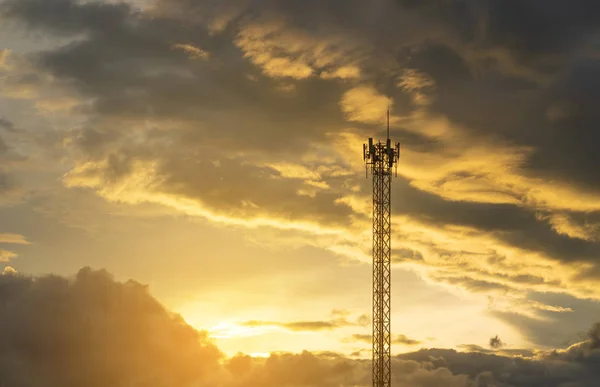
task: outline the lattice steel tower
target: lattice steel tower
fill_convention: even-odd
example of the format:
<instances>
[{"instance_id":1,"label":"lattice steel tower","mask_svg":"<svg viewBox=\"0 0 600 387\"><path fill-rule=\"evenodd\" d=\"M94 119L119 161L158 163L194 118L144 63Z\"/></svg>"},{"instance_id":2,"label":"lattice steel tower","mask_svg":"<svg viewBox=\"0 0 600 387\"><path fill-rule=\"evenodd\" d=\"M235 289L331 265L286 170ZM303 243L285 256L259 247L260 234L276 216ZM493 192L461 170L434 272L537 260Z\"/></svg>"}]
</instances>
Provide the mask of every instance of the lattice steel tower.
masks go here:
<instances>
[{"instance_id":1,"label":"lattice steel tower","mask_svg":"<svg viewBox=\"0 0 600 387\"><path fill-rule=\"evenodd\" d=\"M372 369L373 387L389 387L391 383L391 334L390 330L391 312L391 191L392 170L396 169L400 153L400 144L396 143L393 148L389 134L389 109L387 115L387 139L385 143L379 142L374 145L372 137L368 139L368 144L363 144L363 155L368 173L369 165L373 178L373 239L372 252L373 258L372 345Z\"/></svg>"}]
</instances>

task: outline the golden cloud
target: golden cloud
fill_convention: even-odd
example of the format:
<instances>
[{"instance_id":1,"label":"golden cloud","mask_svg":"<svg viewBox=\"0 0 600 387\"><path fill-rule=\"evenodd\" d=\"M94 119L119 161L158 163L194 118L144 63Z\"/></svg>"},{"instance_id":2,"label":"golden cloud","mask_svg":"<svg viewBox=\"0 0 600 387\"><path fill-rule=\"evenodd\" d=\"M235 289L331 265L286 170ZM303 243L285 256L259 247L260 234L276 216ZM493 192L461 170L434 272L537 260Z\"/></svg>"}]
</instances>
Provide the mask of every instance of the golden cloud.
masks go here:
<instances>
[{"instance_id":1,"label":"golden cloud","mask_svg":"<svg viewBox=\"0 0 600 387\"><path fill-rule=\"evenodd\" d=\"M25 236L19 234L9 233L0 233L0 245L1 243L8 244L14 244L27 245L31 243L27 240Z\"/></svg>"},{"instance_id":2,"label":"golden cloud","mask_svg":"<svg viewBox=\"0 0 600 387\"><path fill-rule=\"evenodd\" d=\"M348 121L372 124L382 124L385 120L385 112L392 103L391 99L382 95L374 88L370 86L358 86L347 91L342 97L340 104L341 109Z\"/></svg>"},{"instance_id":3,"label":"golden cloud","mask_svg":"<svg viewBox=\"0 0 600 387\"><path fill-rule=\"evenodd\" d=\"M6 266L3 270L2 275L16 275L18 274L16 270L10 266Z\"/></svg>"},{"instance_id":4,"label":"golden cloud","mask_svg":"<svg viewBox=\"0 0 600 387\"><path fill-rule=\"evenodd\" d=\"M205 60L210 57L210 53L202 49L191 44L186 44L181 43L173 45L173 49L178 49L186 52L191 59Z\"/></svg>"},{"instance_id":5,"label":"golden cloud","mask_svg":"<svg viewBox=\"0 0 600 387\"><path fill-rule=\"evenodd\" d=\"M435 82L426 74L415 69L405 69L399 79L398 86L403 90L411 94L414 103L418 106L425 106L430 104L432 98L426 93L435 87Z\"/></svg>"},{"instance_id":6,"label":"golden cloud","mask_svg":"<svg viewBox=\"0 0 600 387\"><path fill-rule=\"evenodd\" d=\"M600 229L597 225L585 224L578 224L568 215L564 213L555 213L548 215L538 214L538 218L541 220L546 220L557 233L568 236L571 238L579 239L589 241L597 241L600 234Z\"/></svg>"},{"instance_id":7,"label":"golden cloud","mask_svg":"<svg viewBox=\"0 0 600 387\"><path fill-rule=\"evenodd\" d=\"M499 143L492 138L478 137L470 133L441 116L436 116L423 111L416 111L404 117L400 117L392 121L408 130L435 140L443 146L436 147L436 152L408 148L404 147L401 152L401 160L398 167L398 173L411 181L411 185L421 190L432 193L448 200L484 203L500 203L515 204L533 209L551 212L568 210L575 211L593 211L600 210L600 194L569 185L560 181L551 181L531 176L522 168L532 151L532 148ZM373 123L383 123L382 115L389 100L369 87L361 87L349 91L342 99L341 105L349 120ZM361 161L360 149L365 140L357 134L347 133L337 140L346 143L346 157Z\"/></svg>"},{"instance_id":8,"label":"golden cloud","mask_svg":"<svg viewBox=\"0 0 600 387\"><path fill-rule=\"evenodd\" d=\"M404 250L414 252L411 259L401 259L397 265L416 271L430 282L463 289L475 293L492 293L499 297L524 298L528 291L559 291L582 297L600 297L596 286L577 279L584 267L578 264L559 262L539 252L511 246L498 235L473 228L448 224L443 226L421 220L411 216L393 216L394 229L393 246L397 255ZM110 167L108 160L81 163L64 177L65 184L70 187L85 187L94 189L107 200L132 204L146 202L161 204L190 215L203 217L218 223L249 228L266 228L299 232L301 243L323 248L341 256L362 262L370 262L370 220L371 205L369 194L341 194L335 202L349 207L353 211L348 221L338 227L326 226L308 216L303 221L276 216L267 209L250 202L239 208L219 208L205 204L202 197L190 197L172 192L165 185L158 161L133 161L127 175L119 179L109 179L107 172ZM496 176L500 171L516 174L521 155L517 152L504 152L504 161L481 145L468 151L468 156L442 154L435 157L427 154L419 155L422 164L430 164L430 170L411 159L415 156L409 151L404 153L404 166L401 172L405 177L412 177L412 184L454 200L465 200L465 194L473 190L470 200L488 203L516 203L515 192L509 190L502 196L491 196L497 186ZM331 172L326 169L319 171L301 164L289 163L267 163L268 167L280 173L280 179L297 179L316 189L329 189L323 173ZM469 170L479 169L479 175L466 185L458 177L456 186L443 192L439 185L433 183L454 171ZM341 147L340 157L359 157L356 146L353 155ZM345 145L359 141L352 134L345 134ZM307 191L303 193L315 198L316 193ZM490 192L480 189L483 181ZM422 174L415 172L411 168L422 170ZM457 162L451 157L461 157Z\"/></svg>"},{"instance_id":9,"label":"golden cloud","mask_svg":"<svg viewBox=\"0 0 600 387\"><path fill-rule=\"evenodd\" d=\"M359 67L355 65L344 66L340 67L333 71L323 71L320 76L324 79L336 79L336 78L344 80L359 79L361 75L361 71Z\"/></svg>"},{"instance_id":10,"label":"golden cloud","mask_svg":"<svg viewBox=\"0 0 600 387\"><path fill-rule=\"evenodd\" d=\"M192 199L173 194L162 192L159 188L162 183L163 179L157 169L159 165L155 162L145 162L138 160L133 162L130 174L116 182L107 181L104 171L109 167L108 160L97 162L89 162L81 163L63 177L67 187L81 187L95 189L102 196L110 201L136 204L145 202L161 204L168 206L191 215L201 216L216 222L225 224L252 228L261 227L271 227L286 230L294 230L323 235L339 235L344 233L343 229L324 227L314 222L291 221L284 219L270 217L266 214L255 214L251 206L247 214L253 214L258 216L243 216L239 213L232 213L228 214L226 209L221 212L217 212L203 205L201 199Z\"/></svg>"},{"instance_id":11,"label":"golden cloud","mask_svg":"<svg viewBox=\"0 0 600 387\"><path fill-rule=\"evenodd\" d=\"M25 237L19 234L9 233L0 233L0 244L9 244L26 245L31 244ZM5 262L10 262L13 258L17 257L17 254L11 251L3 249L0 249L0 262L7 263Z\"/></svg>"},{"instance_id":12,"label":"golden cloud","mask_svg":"<svg viewBox=\"0 0 600 387\"><path fill-rule=\"evenodd\" d=\"M308 32L295 29L289 26L282 20L272 16L243 24L235 41L250 61L261 68L266 75L273 77L287 77L297 79L305 79L320 73L322 78L327 79L337 78L344 80L360 78L360 69L357 63L351 63L357 60L350 58L348 54L355 45L349 45L345 39L336 36L322 37L312 36Z\"/></svg>"},{"instance_id":13,"label":"golden cloud","mask_svg":"<svg viewBox=\"0 0 600 387\"><path fill-rule=\"evenodd\" d=\"M5 262L9 262L18 255L14 254L16 253L7 250L0 249L0 262L7 263Z\"/></svg>"}]
</instances>

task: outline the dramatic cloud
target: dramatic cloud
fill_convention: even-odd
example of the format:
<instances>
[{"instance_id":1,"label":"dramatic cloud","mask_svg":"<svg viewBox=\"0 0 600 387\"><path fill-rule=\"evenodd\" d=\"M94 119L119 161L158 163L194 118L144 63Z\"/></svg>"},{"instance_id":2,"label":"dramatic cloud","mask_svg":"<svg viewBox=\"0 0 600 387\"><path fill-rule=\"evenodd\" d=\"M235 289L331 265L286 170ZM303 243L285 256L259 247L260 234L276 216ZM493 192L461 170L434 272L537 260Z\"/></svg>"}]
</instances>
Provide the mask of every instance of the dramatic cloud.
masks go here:
<instances>
[{"instance_id":1,"label":"dramatic cloud","mask_svg":"<svg viewBox=\"0 0 600 387\"><path fill-rule=\"evenodd\" d=\"M67 126L48 146L60 149L69 168L62 180L67 187L90 189L109 201L133 204L157 203L183 213L234 226L293 230L304 243L359 260L368 261L370 204L361 157L362 144L368 136L381 136L387 106L392 107L391 135L402 143L401 161L394 187L394 262L419 273L425 280L494 297L502 312L518 306L516 318L536 319L546 311L568 315L567 307L529 299L529 291L563 293L582 298L600 299L597 282L600 277L600 182L597 142L599 79L597 6L588 1L505 2L501 0L433 1L384 0L374 4L358 1L230 1L226 2L156 1L141 10L122 3L63 0L6 0L0 4L1 18L68 42L21 55L0 51L3 95L32 103L39 115L70 114ZM0 194L14 185L14 176L0 166ZM0 161L10 147L0 140Z\"/></svg>"},{"instance_id":2,"label":"dramatic cloud","mask_svg":"<svg viewBox=\"0 0 600 387\"><path fill-rule=\"evenodd\" d=\"M122 386L139 383L149 383L155 385L188 385L199 380L209 381L217 376L218 362L221 356L218 350L206 340L206 335L191 328L179 317L170 313L148 295L146 287L131 281L127 283L117 283L105 272L82 269L73 280L52 276L35 278L13 275L0 277L1 320L0 325L5 339L1 341L0 352L3 359L0 380L8 385L37 386L52 384L68 386L84 385L97 386L109 384Z\"/></svg>"},{"instance_id":3,"label":"dramatic cloud","mask_svg":"<svg viewBox=\"0 0 600 387\"><path fill-rule=\"evenodd\" d=\"M204 333L192 329L180 317L169 312L149 295L148 288L134 281L116 282L105 271L95 271L86 268L70 279L55 276L27 277L14 273L0 276L0 326L6 339L0 341L0 355L4 360L1 365L0 383L30 387L58 384L63 386L102 385L126 386L146 382L154 386L266 386L296 386L317 387L370 385L371 362L364 360L351 360L336 353L275 353L266 358L254 358L241 353L226 359ZM593 328L588 339L567 349L527 356L502 356L480 353L461 353L453 350L427 349L395 357L392 361L393 385L425 387L437 386L472 387L486 385L504 385L516 387L577 385L593 387L598 375L597 329Z\"/></svg>"}]
</instances>

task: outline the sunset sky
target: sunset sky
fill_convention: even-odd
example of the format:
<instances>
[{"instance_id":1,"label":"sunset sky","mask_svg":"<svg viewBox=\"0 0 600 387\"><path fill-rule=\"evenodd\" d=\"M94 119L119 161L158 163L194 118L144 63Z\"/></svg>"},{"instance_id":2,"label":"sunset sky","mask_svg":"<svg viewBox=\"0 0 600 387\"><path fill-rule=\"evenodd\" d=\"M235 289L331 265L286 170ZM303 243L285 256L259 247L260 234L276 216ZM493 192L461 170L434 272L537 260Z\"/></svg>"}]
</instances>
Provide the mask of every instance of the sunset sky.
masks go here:
<instances>
[{"instance_id":1,"label":"sunset sky","mask_svg":"<svg viewBox=\"0 0 600 387\"><path fill-rule=\"evenodd\" d=\"M393 354L405 356L422 348L529 357L583 343L590 328L600 317L600 2L545 0L195 0L0 0L0 269L7 276L58 276L72 279L83 267L107 270L114 286L132 279L146 286L159 303L180 315L228 357L240 352L259 358L273 352L308 353L330 352L353 359L369 359L371 304L371 180L365 178L361 144L369 137L384 138L386 108L391 110L391 138L401 143L401 157L392 187L392 308ZM490 338L498 335L504 345L490 349ZM443 386L469 386L465 379Z\"/></svg>"}]
</instances>

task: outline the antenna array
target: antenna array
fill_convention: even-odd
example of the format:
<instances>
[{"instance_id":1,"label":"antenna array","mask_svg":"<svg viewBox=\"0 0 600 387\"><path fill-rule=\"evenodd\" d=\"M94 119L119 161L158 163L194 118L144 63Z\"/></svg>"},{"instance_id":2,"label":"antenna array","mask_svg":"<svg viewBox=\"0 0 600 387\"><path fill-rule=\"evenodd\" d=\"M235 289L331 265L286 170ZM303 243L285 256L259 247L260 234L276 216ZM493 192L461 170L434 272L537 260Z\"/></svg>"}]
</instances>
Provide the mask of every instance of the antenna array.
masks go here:
<instances>
[{"instance_id":1,"label":"antenna array","mask_svg":"<svg viewBox=\"0 0 600 387\"><path fill-rule=\"evenodd\" d=\"M367 175L370 167L373 178L373 288L372 311L373 315L372 326L372 351L373 361L372 365L373 387L389 387L391 383L391 334L390 330L391 314L391 190L392 169L397 176L397 165L400 154L400 144L396 143L392 148L389 132L389 108L387 114L387 138L385 143L380 142L374 143L372 138L368 138L368 144L363 144L363 157L365 162Z\"/></svg>"}]
</instances>

